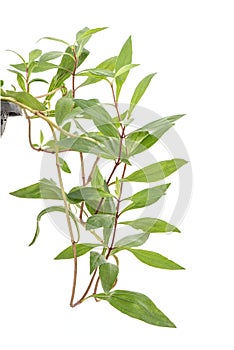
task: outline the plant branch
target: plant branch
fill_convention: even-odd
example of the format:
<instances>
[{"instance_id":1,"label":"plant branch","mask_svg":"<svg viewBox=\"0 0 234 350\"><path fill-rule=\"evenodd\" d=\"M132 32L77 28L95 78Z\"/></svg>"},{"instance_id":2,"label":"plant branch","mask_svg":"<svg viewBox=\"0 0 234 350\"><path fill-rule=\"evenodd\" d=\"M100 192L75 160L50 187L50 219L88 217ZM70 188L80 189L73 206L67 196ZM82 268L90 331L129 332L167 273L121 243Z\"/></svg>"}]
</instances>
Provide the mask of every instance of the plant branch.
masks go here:
<instances>
[{"instance_id":1,"label":"plant branch","mask_svg":"<svg viewBox=\"0 0 234 350\"><path fill-rule=\"evenodd\" d=\"M82 296L77 302L72 305L72 307L74 307L82 303L89 292L94 280L98 269L96 268L90 281L88 286L86 290Z\"/></svg>"},{"instance_id":2,"label":"plant branch","mask_svg":"<svg viewBox=\"0 0 234 350\"><path fill-rule=\"evenodd\" d=\"M56 149L56 164L59 181L61 191L64 204L67 223L71 241L72 245L74 259L74 265L73 282L70 303L71 308L73 305L75 295L77 278L77 260L76 243L73 232L69 213L69 205L68 205L62 177L59 159L59 154L57 146L56 145L55 151ZM55 142L57 142L57 137L55 132L53 128L50 123L49 123L53 136Z\"/></svg>"}]
</instances>

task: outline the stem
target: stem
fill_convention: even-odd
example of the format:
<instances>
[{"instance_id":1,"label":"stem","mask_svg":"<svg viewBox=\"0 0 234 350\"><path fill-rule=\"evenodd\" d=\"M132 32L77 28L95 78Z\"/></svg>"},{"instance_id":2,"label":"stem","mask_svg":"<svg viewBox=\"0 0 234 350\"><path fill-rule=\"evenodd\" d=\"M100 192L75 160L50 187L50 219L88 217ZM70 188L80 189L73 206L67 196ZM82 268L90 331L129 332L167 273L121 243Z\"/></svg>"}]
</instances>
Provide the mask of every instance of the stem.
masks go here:
<instances>
[{"instance_id":1,"label":"stem","mask_svg":"<svg viewBox=\"0 0 234 350\"><path fill-rule=\"evenodd\" d=\"M73 232L70 218L69 213L69 205L68 205L63 183L60 165L59 158L59 153L57 147L55 148L56 152L56 164L59 181L61 191L65 209L66 218L68 226L71 241L72 245L74 259L74 265L73 282L70 303L71 308L73 305L75 295L77 278L77 260L76 243L75 241ZM55 142L57 142L57 137L55 132L51 124L48 125L50 126Z\"/></svg>"},{"instance_id":2,"label":"stem","mask_svg":"<svg viewBox=\"0 0 234 350\"><path fill-rule=\"evenodd\" d=\"M72 74L72 95L74 99L75 97L76 90L75 86L75 83L76 71L78 64L78 59L77 55L75 51L75 48L73 48L72 51L73 51L74 59L75 63L74 61L74 68Z\"/></svg>"},{"instance_id":3,"label":"stem","mask_svg":"<svg viewBox=\"0 0 234 350\"><path fill-rule=\"evenodd\" d=\"M74 307L82 303L90 290L91 287L95 278L96 274L98 269L96 268L91 279L89 284L85 292L81 298L75 303L73 304L73 308Z\"/></svg>"},{"instance_id":4,"label":"stem","mask_svg":"<svg viewBox=\"0 0 234 350\"><path fill-rule=\"evenodd\" d=\"M26 79L25 77L26 83L26 92L29 93L29 77L28 72L28 68L26 65Z\"/></svg>"},{"instance_id":5,"label":"stem","mask_svg":"<svg viewBox=\"0 0 234 350\"><path fill-rule=\"evenodd\" d=\"M114 89L112 84L110 84L114 101L115 106L120 124L120 125L122 132L120 136L120 141L119 152L118 157L112 170L109 176L107 182L108 186L116 170L121 163L122 146L126 136L125 133L125 126L122 125L121 117L119 112L118 105L115 94ZM106 259L108 259L114 246L117 229L119 214L121 199L122 191L123 187L123 183L121 183L120 188L120 193L118 198L117 199L116 212L112 240L106 256ZM78 305L84 301L94 281L98 268L96 268L91 279L89 284L84 294L79 301L78 301L72 306L76 306ZM95 212L96 215L98 213L101 207L104 200L102 197ZM92 294L96 294L100 278L98 276L96 283L95 282L94 293ZM124 178L126 170L127 165L125 162L121 178ZM94 164L91 173L94 171L96 164ZM90 175L88 179L89 181L91 180ZM116 261L118 265L118 260L116 260ZM98 161L97 158L96 161ZM95 299L97 302L96 298Z\"/></svg>"},{"instance_id":6,"label":"stem","mask_svg":"<svg viewBox=\"0 0 234 350\"><path fill-rule=\"evenodd\" d=\"M61 87L59 87L47 93L37 96L36 97L37 99L40 98L46 97L51 95L55 93L61 89Z\"/></svg>"},{"instance_id":7,"label":"stem","mask_svg":"<svg viewBox=\"0 0 234 350\"><path fill-rule=\"evenodd\" d=\"M81 170L82 181L82 185L85 186L85 172L84 161L83 154L84 153L80 152L80 156ZM81 204L80 212L80 216L79 217L81 221L83 221L82 217L84 208L84 200Z\"/></svg>"},{"instance_id":8,"label":"stem","mask_svg":"<svg viewBox=\"0 0 234 350\"><path fill-rule=\"evenodd\" d=\"M115 220L113 232L112 240L106 256L106 259L108 259L114 246L117 229L119 214L121 199L123 187L123 182L121 182L120 189L120 193L118 198L117 201L116 211ZM127 165L125 162L124 167L122 174L121 179L123 179L125 175Z\"/></svg>"}]
</instances>

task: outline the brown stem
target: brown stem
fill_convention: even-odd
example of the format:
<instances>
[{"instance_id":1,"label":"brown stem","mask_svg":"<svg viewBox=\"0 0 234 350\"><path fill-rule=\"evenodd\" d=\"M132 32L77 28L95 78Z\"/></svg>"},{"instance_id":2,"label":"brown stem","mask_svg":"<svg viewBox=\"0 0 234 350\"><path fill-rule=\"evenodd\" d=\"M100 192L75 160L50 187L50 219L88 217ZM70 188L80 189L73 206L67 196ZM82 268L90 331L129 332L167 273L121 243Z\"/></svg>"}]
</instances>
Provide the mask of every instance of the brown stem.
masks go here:
<instances>
[{"instance_id":1,"label":"brown stem","mask_svg":"<svg viewBox=\"0 0 234 350\"><path fill-rule=\"evenodd\" d=\"M74 68L72 74L72 93L74 99L75 97L76 90L75 86L75 83L76 71L78 64L78 58L75 51L75 48L73 48L74 62L75 60L74 64Z\"/></svg>"},{"instance_id":2,"label":"brown stem","mask_svg":"<svg viewBox=\"0 0 234 350\"><path fill-rule=\"evenodd\" d=\"M123 142L126 136L125 133L125 126L122 125L122 123L118 107L118 104L116 100L114 89L112 83L111 85L110 83L113 96L115 106L120 124L120 125L122 132L120 136L120 144L118 157L112 170L109 176L107 182L108 186L116 170L121 163L121 158ZM112 239L110 247L108 249L107 256L106 254L106 259L108 259L114 246L115 239L117 228L121 198L123 186L123 183L121 183L120 188L120 192L119 196L117 200L116 211L114 227ZM84 294L79 301L72 306L76 306L83 302L89 291L92 285L96 275L98 268L96 268L88 286ZM101 207L104 200L102 197L95 212L96 215L98 213ZM96 282L95 284L94 293L92 294L96 294L100 278L98 277ZM121 178L124 178L127 165L125 162ZM96 298L94 299L98 301ZM118 262L118 260L115 261Z\"/></svg>"},{"instance_id":3,"label":"brown stem","mask_svg":"<svg viewBox=\"0 0 234 350\"><path fill-rule=\"evenodd\" d=\"M110 84L111 88L112 94L115 107L117 114L118 119L122 130L123 130L124 127L123 127L121 118L118 106L118 102L117 102L115 93L113 84L112 83Z\"/></svg>"},{"instance_id":4,"label":"brown stem","mask_svg":"<svg viewBox=\"0 0 234 350\"><path fill-rule=\"evenodd\" d=\"M82 303L90 290L91 287L95 278L96 274L98 269L96 268L91 279L89 284L85 292L82 296L77 302L73 304L73 308L74 307Z\"/></svg>"},{"instance_id":5,"label":"brown stem","mask_svg":"<svg viewBox=\"0 0 234 350\"><path fill-rule=\"evenodd\" d=\"M123 182L121 182L120 189L119 198L118 196L117 202L116 211L114 227L113 231L112 240L106 256L106 259L108 259L114 246L117 229L119 214L121 199L122 192L123 188ZM125 175L127 165L125 162L124 167L122 174L121 179L123 179Z\"/></svg>"},{"instance_id":6,"label":"brown stem","mask_svg":"<svg viewBox=\"0 0 234 350\"><path fill-rule=\"evenodd\" d=\"M84 153L80 152L80 156L81 170L82 181L82 185L85 186L86 181L85 180L85 172L84 161L83 154ZM82 218L84 206L84 202L82 202L81 205L80 209L80 213L79 217L82 222L83 220Z\"/></svg>"}]
</instances>

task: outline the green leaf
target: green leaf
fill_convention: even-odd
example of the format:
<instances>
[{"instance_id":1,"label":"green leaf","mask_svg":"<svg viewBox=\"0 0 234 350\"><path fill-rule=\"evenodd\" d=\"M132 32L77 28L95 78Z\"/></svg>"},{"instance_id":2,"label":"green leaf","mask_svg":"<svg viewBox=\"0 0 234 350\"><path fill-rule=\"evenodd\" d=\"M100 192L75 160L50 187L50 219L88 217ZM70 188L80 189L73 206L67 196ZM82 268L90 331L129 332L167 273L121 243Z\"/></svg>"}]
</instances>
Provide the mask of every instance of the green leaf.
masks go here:
<instances>
[{"instance_id":1,"label":"green leaf","mask_svg":"<svg viewBox=\"0 0 234 350\"><path fill-rule=\"evenodd\" d=\"M96 215L91 216L87 219L86 228L86 230L89 230L99 228L101 227L106 228L112 228L115 218L113 215L105 214L94 214Z\"/></svg>"},{"instance_id":2,"label":"green leaf","mask_svg":"<svg viewBox=\"0 0 234 350\"><path fill-rule=\"evenodd\" d=\"M73 98L63 97L57 101L55 108L55 115L56 121L58 125L62 125L68 114L72 111L74 105Z\"/></svg>"},{"instance_id":3,"label":"green leaf","mask_svg":"<svg viewBox=\"0 0 234 350\"><path fill-rule=\"evenodd\" d=\"M89 69L78 73L77 76L91 76L89 77L95 76L103 78L112 77L114 77L114 73L112 71L104 69L94 68L93 69Z\"/></svg>"},{"instance_id":4,"label":"green leaf","mask_svg":"<svg viewBox=\"0 0 234 350\"><path fill-rule=\"evenodd\" d=\"M74 54L71 48L72 47L68 47L63 55L56 74L53 78L50 85L48 92L50 92L56 89L61 87L66 80L71 76L73 72L75 67ZM47 96L47 100L50 100L53 96L53 94L49 94L51 95Z\"/></svg>"},{"instance_id":5,"label":"green leaf","mask_svg":"<svg viewBox=\"0 0 234 350\"><path fill-rule=\"evenodd\" d=\"M42 130L40 130L40 144L42 145L44 141L44 136Z\"/></svg>"},{"instance_id":6,"label":"green leaf","mask_svg":"<svg viewBox=\"0 0 234 350\"><path fill-rule=\"evenodd\" d=\"M38 73L46 71L53 69L58 68L58 66L50 62L46 62L40 61L38 63L37 61L34 67L33 66L33 71L34 73Z\"/></svg>"},{"instance_id":7,"label":"green leaf","mask_svg":"<svg viewBox=\"0 0 234 350\"><path fill-rule=\"evenodd\" d=\"M0 86L1 88L4 84L4 81L2 80L0 80Z\"/></svg>"},{"instance_id":8,"label":"green leaf","mask_svg":"<svg viewBox=\"0 0 234 350\"><path fill-rule=\"evenodd\" d=\"M69 43L61 39L52 37L44 37L40 38L37 42L38 42L42 40L49 40L59 42L69 46Z\"/></svg>"},{"instance_id":9,"label":"green leaf","mask_svg":"<svg viewBox=\"0 0 234 350\"><path fill-rule=\"evenodd\" d=\"M39 60L41 62L45 62L56 59L57 58L62 56L63 54L63 52L59 51L51 51L49 52L48 52L42 55L41 56Z\"/></svg>"},{"instance_id":10,"label":"green leaf","mask_svg":"<svg viewBox=\"0 0 234 350\"><path fill-rule=\"evenodd\" d=\"M92 119L97 128L105 135L111 137L119 138L119 132L115 125L114 124L112 119L108 112L100 105L98 104L93 104L93 105L83 110L83 116L89 119Z\"/></svg>"},{"instance_id":11,"label":"green leaf","mask_svg":"<svg viewBox=\"0 0 234 350\"><path fill-rule=\"evenodd\" d=\"M93 271L102 264L106 263L106 261L105 257L97 252L91 252L90 255L90 273L91 275Z\"/></svg>"},{"instance_id":12,"label":"green leaf","mask_svg":"<svg viewBox=\"0 0 234 350\"><path fill-rule=\"evenodd\" d=\"M90 187L86 187L80 186L82 187L75 187L69 192L67 196L71 203L78 203L83 201L98 200L105 197L109 197L113 196L109 193L99 188Z\"/></svg>"},{"instance_id":13,"label":"green leaf","mask_svg":"<svg viewBox=\"0 0 234 350\"><path fill-rule=\"evenodd\" d=\"M98 28L90 29L87 27L85 27L76 34L76 41L80 46L82 48L88 42L92 35L96 33L105 29L107 29L107 27Z\"/></svg>"},{"instance_id":14,"label":"green leaf","mask_svg":"<svg viewBox=\"0 0 234 350\"><path fill-rule=\"evenodd\" d=\"M37 219L36 231L33 239L29 245L30 246L34 244L38 237L40 232L40 228L39 224L42 217L44 215L51 212L61 212L66 213L65 208L62 206L52 206L43 210L38 214ZM75 225L78 233L79 235L79 229L78 222L76 218L76 217L71 210L69 210L69 214Z\"/></svg>"},{"instance_id":15,"label":"green leaf","mask_svg":"<svg viewBox=\"0 0 234 350\"><path fill-rule=\"evenodd\" d=\"M132 44L131 35L124 44L117 58L115 67L115 71L117 72L124 66L131 64L132 60ZM118 102L118 100L122 87L124 83L127 78L129 71L127 71L127 72L116 78L116 98Z\"/></svg>"},{"instance_id":16,"label":"green leaf","mask_svg":"<svg viewBox=\"0 0 234 350\"><path fill-rule=\"evenodd\" d=\"M76 249L77 257L79 257L86 254L88 252L94 248L100 246L99 244L91 244L88 243L84 244L78 244L76 245ZM55 260L70 259L74 258L73 250L72 246L70 246L64 250L55 257Z\"/></svg>"},{"instance_id":17,"label":"green leaf","mask_svg":"<svg viewBox=\"0 0 234 350\"><path fill-rule=\"evenodd\" d=\"M155 182L163 179L170 175L181 167L187 163L188 162L182 159L171 159L173 160L160 161L162 162L155 163L145 167L133 173L127 177L122 180L122 181L143 182Z\"/></svg>"},{"instance_id":18,"label":"green leaf","mask_svg":"<svg viewBox=\"0 0 234 350\"><path fill-rule=\"evenodd\" d=\"M14 98L15 100L16 101L34 110L43 111L47 108L34 97L30 94L26 92L22 91L24 92L9 91L7 90L5 96Z\"/></svg>"},{"instance_id":19,"label":"green leaf","mask_svg":"<svg viewBox=\"0 0 234 350\"><path fill-rule=\"evenodd\" d=\"M34 78L36 79L33 79L29 81L29 85L32 83L36 82L40 82L48 84L48 82L46 80L38 78Z\"/></svg>"},{"instance_id":20,"label":"green leaf","mask_svg":"<svg viewBox=\"0 0 234 350\"><path fill-rule=\"evenodd\" d=\"M116 78L127 72L129 72L131 69L136 67L140 65L138 64L128 64L122 67L115 73L114 77Z\"/></svg>"},{"instance_id":21,"label":"green leaf","mask_svg":"<svg viewBox=\"0 0 234 350\"><path fill-rule=\"evenodd\" d=\"M74 55L73 51L71 47L68 47L63 55L56 74L53 78L50 85L48 92L50 92L62 86L65 81L71 76L74 70L75 66L75 62ZM87 57L90 51L83 49L81 54L77 63L77 67L80 66ZM47 96L47 100L50 100L53 96L55 94L49 94L51 95ZM47 61L46 64L50 64Z\"/></svg>"},{"instance_id":22,"label":"green leaf","mask_svg":"<svg viewBox=\"0 0 234 350\"><path fill-rule=\"evenodd\" d=\"M87 153L91 153L97 155L101 154L103 152L103 148L100 145L100 143L88 137L82 136L81 137L73 138L65 138L57 142L57 146L58 146L60 150L71 150L79 152Z\"/></svg>"},{"instance_id":23,"label":"green leaf","mask_svg":"<svg viewBox=\"0 0 234 350\"><path fill-rule=\"evenodd\" d=\"M119 222L119 224L129 225L135 229L140 230L147 233L151 233L170 232L180 232L179 229L172 225L162 220L158 219L150 218L151 217L147 218L143 218L137 219L133 221L129 221Z\"/></svg>"},{"instance_id":24,"label":"green leaf","mask_svg":"<svg viewBox=\"0 0 234 350\"><path fill-rule=\"evenodd\" d=\"M59 157L59 163L62 170L67 173L71 173L71 171L67 163L63 158Z\"/></svg>"},{"instance_id":25,"label":"green leaf","mask_svg":"<svg viewBox=\"0 0 234 350\"><path fill-rule=\"evenodd\" d=\"M152 73L154 74L150 74L141 80L139 84L137 86L133 94L130 104L129 113L129 117L130 117L135 107L138 103L144 94L153 77L154 77L156 73Z\"/></svg>"},{"instance_id":26,"label":"green leaf","mask_svg":"<svg viewBox=\"0 0 234 350\"><path fill-rule=\"evenodd\" d=\"M181 118L183 115L174 116L163 118L157 120L147 124L141 128L138 129L129 134L126 140L126 144L128 151L128 155L131 156L143 152L148 149L158 141L163 134L173 126L175 121Z\"/></svg>"},{"instance_id":27,"label":"green leaf","mask_svg":"<svg viewBox=\"0 0 234 350\"><path fill-rule=\"evenodd\" d=\"M115 243L115 247L137 247L143 245L148 239L150 234L148 233L139 233L141 234L136 234L127 236L121 239Z\"/></svg>"},{"instance_id":28,"label":"green leaf","mask_svg":"<svg viewBox=\"0 0 234 350\"><path fill-rule=\"evenodd\" d=\"M100 63L96 68L97 69L102 69L113 72L115 68L116 58L117 58L116 56L114 57L108 58L108 59ZM104 77L96 76L91 76L84 82L79 86L85 86L87 85L96 83L104 79L102 78Z\"/></svg>"},{"instance_id":29,"label":"green leaf","mask_svg":"<svg viewBox=\"0 0 234 350\"><path fill-rule=\"evenodd\" d=\"M40 180L40 182L20 189L16 191L9 193L12 195L16 197L23 198L37 198L61 200L63 199L62 194L60 188L56 186L56 184L53 180L49 180L44 178Z\"/></svg>"},{"instance_id":30,"label":"green leaf","mask_svg":"<svg viewBox=\"0 0 234 350\"><path fill-rule=\"evenodd\" d=\"M67 123L62 126L62 127L65 131L70 132L71 124L71 122L67 122ZM60 135L60 140L66 139L68 137L61 132Z\"/></svg>"},{"instance_id":31,"label":"green leaf","mask_svg":"<svg viewBox=\"0 0 234 350\"><path fill-rule=\"evenodd\" d=\"M148 250L136 249L127 248L126 250L130 252L139 260L143 263L156 268L172 270L179 270L184 269L183 267L163 256L155 252L149 251Z\"/></svg>"},{"instance_id":32,"label":"green leaf","mask_svg":"<svg viewBox=\"0 0 234 350\"><path fill-rule=\"evenodd\" d=\"M116 280L119 272L119 268L115 265L110 263L103 263L105 264L101 264L99 268L99 275L103 289L105 293L109 293L109 292L113 287Z\"/></svg>"},{"instance_id":33,"label":"green leaf","mask_svg":"<svg viewBox=\"0 0 234 350\"><path fill-rule=\"evenodd\" d=\"M120 196L121 192L121 185L118 177L116 177L115 186L115 193L117 196L118 198Z\"/></svg>"},{"instance_id":34,"label":"green leaf","mask_svg":"<svg viewBox=\"0 0 234 350\"><path fill-rule=\"evenodd\" d=\"M26 92L26 87L25 80L22 74L18 73L17 76L17 81L18 83L20 88L25 92Z\"/></svg>"},{"instance_id":35,"label":"green leaf","mask_svg":"<svg viewBox=\"0 0 234 350\"><path fill-rule=\"evenodd\" d=\"M93 296L99 299L108 301L113 307L117 309L121 312L131 317L135 318L152 325L164 327L170 327L175 328L175 326L156 306L148 297L143 294L135 292L122 290L116 290L108 294L100 293Z\"/></svg>"},{"instance_id":36,"label":"green leaf","mask_svg":"<svg viewBox=\"0 0 234 350\"><path fill-rule=\"evenodd\" d=\"M18 52L11 50L10 51L9 49L5 51L11 52L18 56L24 63L25 67L26 65L26 61L25 60Z\"/></svg>"},{"instance_id":37,"label":"green leaf","mask_svg":"<svg viewBox=\"0 0 234 350\"><path fill-rule=\"evenodd\" d=\"M98 166L96 165L91 181L91 183L92 187L99 188L104 188L104 179L102 175Z\"/></svg>"},{"instance_id":38,"label":"green leaf","mask_svg":"<svg viewBox=\"0 0 234 350\"><path fill-rule=\"evenodd\" d=\"M144 207L151 205L156 202L164 195L165 195L166 191L170 185L171 184L164 184L166 185L161 185L146 189L143 190L137 193L130 197L126 198L126 200L130 200L133 202L132 203L122 210L121 214L127 211Z\"/></svg>"},{"instance_id":39,"label":"green leaf","mask_svg":"<svg viewBox=\"0 0 234 350\"><path fill-rule=\"evenodd\" d=\"M34 61L41 56L42 52L40 49L36 49L32 51L29 53L29 64Z\"/></svg>"}]
</instances>

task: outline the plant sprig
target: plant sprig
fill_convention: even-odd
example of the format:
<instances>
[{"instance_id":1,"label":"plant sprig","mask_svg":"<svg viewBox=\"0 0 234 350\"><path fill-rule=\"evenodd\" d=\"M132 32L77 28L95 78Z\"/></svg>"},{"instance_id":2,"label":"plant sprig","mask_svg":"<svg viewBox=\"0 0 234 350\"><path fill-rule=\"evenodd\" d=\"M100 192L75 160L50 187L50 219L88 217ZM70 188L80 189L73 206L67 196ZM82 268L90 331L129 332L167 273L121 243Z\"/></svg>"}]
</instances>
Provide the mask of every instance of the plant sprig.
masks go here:
<instances>
[{"instance_id":1,"label":"plant sprig","mask_svg":"<svg viewBox=\"0 0 234 350\"><path fill-rule=\"evenodd\" d=\"M61 204L46 208L38 215L35 235L30 245L34 244L39 235L39 223L43 215L55 211L59 211L65 213L71 244L56 256L55 260L74 259L74 272L70 304L72 308L93 297L97 301L105 300L113 307L130 316L151 324L164 327L175 327L174 323L165 316L148 297L140 293L116 289L120 267L119 262L119 254L123 251L129 252L143 263L156 268L175 270L183 270L181 266L158 253L138 248L146 242L152 233L180 232L177 227L159 218L136 218L132 215L132 220L119 220L125 212L134 210L152 205L165 195L170 184L159 185L136 192L130 197L124 198L124 187L126 182L156 183L172 174L187 163L182 159L171 159L151 164L127 175L130 170L132 157L146 151L156 143L165 132L167 132L182 115L177 115L159 119L140 128L129 132L134 119L134 110L143 96L155 74L149 74L140 81L133 92L128 110L121 114L119 107L119 100L123 86L127 80L129 74L138 64L132 63L132 40L130 36L122 47L118 55L109 58L94 67L80 70L80 67L90 54L85 46L92 36L107 28L84 28L76 34L75 41L71 44L64 40L50 37L41 38L62 43L65 47L64 51L52 51L43 53L41 49L35 49L30 52L27 59L20 54L12 51L20 59L20 63L12 64L9 71L16 75L18 90L5 90L1 80L1 101L8 101L16 104L23 110L28 123L28 141L33 150L54 154L59 183L45 179L10 193L15 197L60 200ZM95 98L85 100L77 98L78 91L88 85L97 84L102 81L107 81L112 96L116 117L112 117L103 105ZM67 191L65 190L62 171L70 173L71 169L59 153L78 152L80 161L81 175L81 183ZM76 300L76 292L78 268L78 258L89 253L90 281L82 296ZM45 141L43 131L39 132L41 144L35 144L32 139L32 126L35 118L39 118L50 128L52 140ZM117 239L118 225L127 225L140 232ZM79 243L81 225L94 237L97 243ZM33 83L48 84L48 89L36 97L30 92ZM95 156L90 173L86 174L85 154L91 154ZM109 159L109 173L105 172L98 166L100 159ZM85 130L81 122L88 118L93 124L93 132ZM56 73L48 83L41 74L53 69ZM72 225L72 220L76 227L78 240L76 240ZM76 126L75 132L71 132L71 124ZM56 63L59 58L61 63ZM102 292L97 291L102 287Z\"/></svg>"}]
</instances>

